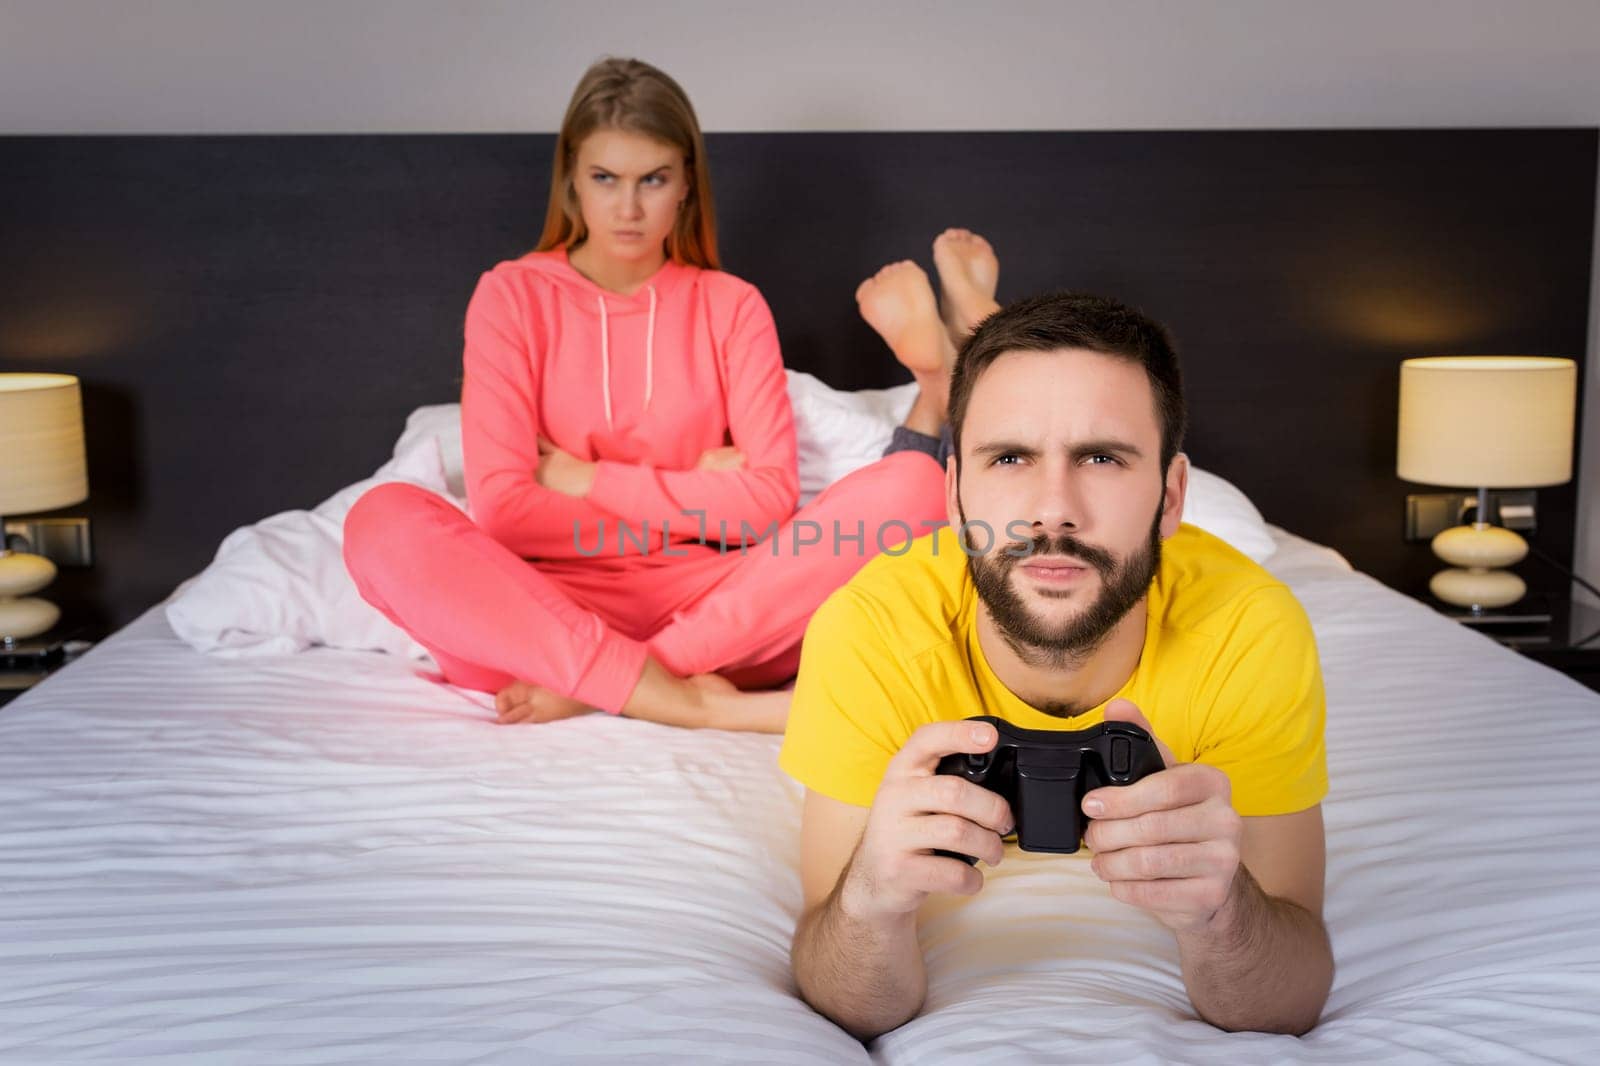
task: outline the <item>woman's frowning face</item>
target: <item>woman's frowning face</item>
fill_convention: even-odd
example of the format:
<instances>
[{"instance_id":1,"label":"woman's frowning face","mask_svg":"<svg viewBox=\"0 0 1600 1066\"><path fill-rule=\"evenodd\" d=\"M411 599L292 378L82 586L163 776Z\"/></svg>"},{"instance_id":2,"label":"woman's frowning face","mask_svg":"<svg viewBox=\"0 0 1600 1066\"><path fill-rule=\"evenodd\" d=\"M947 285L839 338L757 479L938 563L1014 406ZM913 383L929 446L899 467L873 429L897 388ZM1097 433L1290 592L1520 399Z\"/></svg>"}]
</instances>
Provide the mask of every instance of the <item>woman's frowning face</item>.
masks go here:
<instances>
[{"instance_id":1,"label":"woman's frowning face","mask_svg":"<svg viewBox=\"0 0 1600 1066\"><path fill-rule=\"evenodd\" d=\"M587 232L585 243L595 253L623 263L665 258L665 242L671 234L682 205L690 191L688 170L682 150L639 133L615 129L601 129L587 136L578 148L571 178Z\"/></svg>"}]
</instances>

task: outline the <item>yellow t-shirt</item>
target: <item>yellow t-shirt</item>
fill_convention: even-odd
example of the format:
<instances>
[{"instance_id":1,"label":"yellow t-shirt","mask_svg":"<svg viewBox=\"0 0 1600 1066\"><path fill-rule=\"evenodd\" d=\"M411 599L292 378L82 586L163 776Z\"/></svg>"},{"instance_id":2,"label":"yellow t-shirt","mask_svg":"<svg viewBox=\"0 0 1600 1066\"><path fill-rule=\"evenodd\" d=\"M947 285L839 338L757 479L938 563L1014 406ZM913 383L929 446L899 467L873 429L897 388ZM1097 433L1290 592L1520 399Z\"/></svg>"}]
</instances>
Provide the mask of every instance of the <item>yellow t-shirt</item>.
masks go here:
<instances>
[{"instance_id":1,"label":"yellow t-shirt","mask_svg":"<svg viewBox=\"0 0 1600 1066\"><path fill-rule=\"evenodd\" d=\"M1132 699L1180 762L1204 762L1228 773L1234 808L1244 816L1291 814L1318 804L1327 792L1324 740L1325 696L1310 621L1287 587L1219 538L1185 524L1163 546L1160 567L1149 591L1146 636L1138 667L1113 698ZM978 601L955 531L945 528L916 540L902 556L879 555L825 601L807 628L779 767L810 789L850 804L869 807L889 761L916 729L928 723L989 713L1028 729L1081 729L1104 721L1104 704L1067 719L1046 714L1014 695L994 674L981 651L976 628Z\"/></svg>"}]
</instances>

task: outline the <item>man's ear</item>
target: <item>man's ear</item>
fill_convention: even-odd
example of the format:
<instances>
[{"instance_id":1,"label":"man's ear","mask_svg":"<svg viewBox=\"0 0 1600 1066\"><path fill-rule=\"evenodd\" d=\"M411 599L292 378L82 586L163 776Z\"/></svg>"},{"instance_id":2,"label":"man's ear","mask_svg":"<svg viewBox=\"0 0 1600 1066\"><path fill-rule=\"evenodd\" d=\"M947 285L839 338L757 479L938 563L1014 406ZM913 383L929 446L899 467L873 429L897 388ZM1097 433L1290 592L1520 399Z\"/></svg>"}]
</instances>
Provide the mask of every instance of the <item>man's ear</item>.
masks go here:
<instances>
[{"instance_id":1,"label":"man's ear","mask_svg":"<svg viewBox=\"0 0 1600 1066\"><path fill-rule=\"evenodd\" d=\"M1176 533L1182 520L1188 485L1189 461L1185 453L1175 455L1169 466L1165 480L1160 527L1160 534L1163 540Z\"/></svg>"},{"instance_id":2,"label":"man's ear","mask_svg":"<svg viewBox=\"0 0 1600 1066\"><path fill-rule=\"evenodd\" d=\"M945 482L947 521L953 530L959 530L962 521L960 514L958 477L958 465L956 457L953 453L946 459Z\"/></svg>"}]
</instances>

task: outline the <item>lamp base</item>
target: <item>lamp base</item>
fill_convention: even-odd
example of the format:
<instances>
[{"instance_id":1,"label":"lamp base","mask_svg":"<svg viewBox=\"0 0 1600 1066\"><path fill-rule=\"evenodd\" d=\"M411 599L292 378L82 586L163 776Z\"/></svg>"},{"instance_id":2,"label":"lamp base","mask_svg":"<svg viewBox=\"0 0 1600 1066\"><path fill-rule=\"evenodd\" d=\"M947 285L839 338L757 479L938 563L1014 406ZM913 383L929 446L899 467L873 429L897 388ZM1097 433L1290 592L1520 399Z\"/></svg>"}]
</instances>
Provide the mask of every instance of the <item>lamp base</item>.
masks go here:
<instances>
[{"instance_id":1,"label":"lamp base","mask_svg":"<svg viewBox=\"0 0 1600 1066\"><path fill-rule=\"evenodd\" d=\"M1433 595L1443 602L1477 611L1507 606L1521 600L1526 592L1526 584L1516 574L1497 568L1508 566L1524 558L1528 550L1526 541L1513 531L1476 521L1471 526L1457 526L1440 532L1432 541L1432 549L1442 561L1456 565L1433 576L1429 586Z\"/></svg>"},{"instance_id":2,"label":"lamp base","mask_svg":"<svg viewBox=\"0 0 1600 1066\"><path fill-rule=\"evenodd\" d=\"M41 598L27 597L23 598L0 598L0 640L15 641L35 637L50 630L60 618L60 609L54 604Z\"/></svg>"},{"instance_id":3,"label":"lamp base","mask_svg":"<svg viewBox=\"0 0 1600 1066\"><path fill-rule=\"evenodd\" d=\"M60 617L60 610L49 601L29 595L46 587L56 575L56 568L50 560L35 554L0 550L0 641L16 641L40 635L54 626Z\"/></svg>"},{"instance_id":4,"label":"lamp base","mask_svg":"<svg viewBox=\"0 0 1600 1066\"><path fill-rule=\"evenodd\" d=\"M1481 568L1460 569L1454 568L1437 572L1430 581L1429 588L1433 595L1443 602L1477 611L1508 606L1521 600L1526 592L1526 585L1522 579L1510 571Z\"/></svg>"}]
</instances>

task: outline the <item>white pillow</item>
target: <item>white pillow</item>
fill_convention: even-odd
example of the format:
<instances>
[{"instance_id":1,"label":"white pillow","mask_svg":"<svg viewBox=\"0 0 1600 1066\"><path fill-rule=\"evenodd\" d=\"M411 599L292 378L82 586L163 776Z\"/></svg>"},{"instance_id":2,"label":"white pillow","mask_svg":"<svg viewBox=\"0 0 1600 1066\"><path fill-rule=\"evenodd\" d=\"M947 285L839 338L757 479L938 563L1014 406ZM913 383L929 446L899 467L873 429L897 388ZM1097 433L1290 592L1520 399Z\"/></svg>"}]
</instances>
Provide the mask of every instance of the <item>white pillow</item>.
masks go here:
<instances>
[{"instance_id":1,"label":"white pillow","mask_svg":"<svg viewBox=\"0 0 1600 1066\"><path fill-rule=\"evenodd\" d=\"M290 510L233 531L221 544L211 565L182 585L166 600L166 615L176 634L197 650L229 657L292 653L314 645L361 650L376 650L416 659L428 658L424 648L362 599L344 565L342 554L343 520L357 499L371 487L387 481L410 482L437 493L464 509L464 502L450 495L440 445L429 436L412 443L371 477L341 490L311 511Z\"/></svg>"},{"instance_id":2,"label":"white pillow","mask_svg":"<svg viewBox=\"0 0 1600 1066\"><path fill-rule=\"evenodd\" d=\"M794 413L797 437L800 497L802 507L833 482L881 458L895 428L907 415L917 393L915 382L885 389L845 391L834 389L808 373L787 370L788 391ZM1257 509L1243 492L1220 476L1192 466L1184 520L1217 536L1259 563L1275 553L1277 547ZM464 496L462 484L459 404L424 406L412 412L396 448L396 455L430 437L437 437L446 462L446 475L455 495Z\"/></svg>"},{"instance_id":3,"label":"white pillow","mask_svg":"<svg viewBox=\"0 0 1600 1066\"><path fill-rule=\"evenodd\" d=\"M844 391L834 389L808 373L788 370L788 392L795 417L798 446L800 505L807 504L824 489L846 475L881 458L890 441L894 427L902 423L917 395L915 382L887 389Z\"/></svg>"},{"instance_id":4,"label":"white pillow","mask_svg":"<svg viewBox=\"0 0 1600 1066\"><path fill-rule=\"evenodd\" d=\"M1258 510L1243 491L1222 477L1191 465L1183 521L1210 532L1258 563L1276 553L1277 545Z\"/></svg>"},{"instance_id":5,"label":"white pillow","mask_svg":"<svg viewBox=\"0 0 1600 1066\"><path fill-rule=\"evenodd\" d=\"M465 500L460 403L448 403L418 407L408 416L405 427L392 452L395 460L418 447L421 442L431 439L436 440L443 463L448 495L460 500Z\"/></svg>"}]
</instances>

